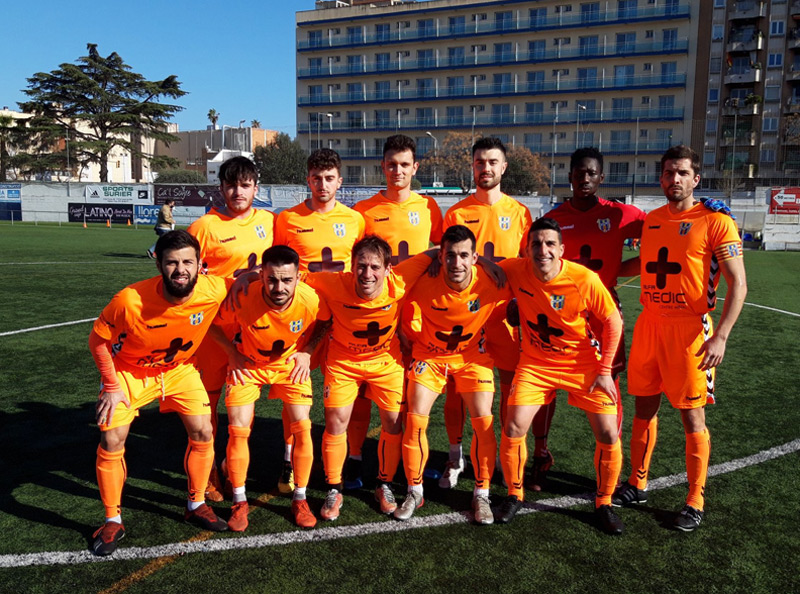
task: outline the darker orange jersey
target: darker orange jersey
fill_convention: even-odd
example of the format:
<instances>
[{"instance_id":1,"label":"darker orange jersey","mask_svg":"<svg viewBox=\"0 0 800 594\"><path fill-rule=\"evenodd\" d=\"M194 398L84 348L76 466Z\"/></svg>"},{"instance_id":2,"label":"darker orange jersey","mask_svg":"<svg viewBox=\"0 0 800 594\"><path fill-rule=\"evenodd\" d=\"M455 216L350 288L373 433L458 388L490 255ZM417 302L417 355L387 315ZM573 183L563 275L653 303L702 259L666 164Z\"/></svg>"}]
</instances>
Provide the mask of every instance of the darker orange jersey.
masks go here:
<instances>
[{"instance_id":1,"label":"darker orange jersey","mask_svg":"<svg viewBox=\"0 0 800 594\"><path fill-rule=\"evenodd\" d=\"M436 245L440 242L442 231L442 217L440 208L433 198L412 192L409 198L403 202L396 202L385 197L382 192L367 199L356 203L353 208L364 216L367 234L377 235L388 242L392 250L392 264L395 265L414 255L418 254L428 249L431 242Z\"/></svg>"},{"instance_id":2,"label":"darker orange jersey","mask_svg":"<svg viewBox=\"0 0 800 594\"><path fill-rule=\"evenodd\" d=\"M719 280L719 261L743 257L742 246L735 222L728 215L710 210L699 203L690 209L681 213L671 213L668 204L647 214L641 244L641 303L648 312L658 315L701 315L713 309L716 303L716 290Z\"/></svg>"},{"instance_id":3,"label":"darker orange jersey","mask_svg":"<svg viewBox=\"0 0 800 594\"><path fill-rule=\"evenodd\" d=\"M198 241L201 247L201 258L203 270L206 274L224 277L235 277L242 272L253 269L259 264L263 252L273 244L274 215L268 211L254 208L246 219L233 218L213 208L209 212L192 223L188 230Z\"/></svg>"},{"instance_id":4,"label":"darker orange jersey","mask_svg":"<svg viewBox=\"0 0 800 594\"><path fill-rule=\"evenodd\" d=\"M361 214L338 202L329 213L319 213L312 210L303 202L294 207L283 211L277 217L275 227L275 244L291 246L300 256L300 272L325 272L350 271L352 246L364 235L365 223Z\"/></svg>"},{"instance_id":5,"label":"darker orange jersey","mask_svg":"<svg viewBox=\"0 0 800 594\"><path fill-rule=\"evenodd\" d=\"M239 307L235 307L233 311L223 308L217 319L223 326L233 320L240 330L241 341L236 345L239 352L252 359L260 369L283 366L287 358L297 351L298 342L317 319L328 320L332 316L326 304L321 302L315 291L307 285L301 282L297 284L294 297L289 307L283 311L277 311L267 305L263 296L264 286L260 279L250 286Z\"/></svg>"},{"instance_id":6,"label":"darker orange jersey","mask_svg":"<svg viewBox=\"0 0 800 594\"><path fill-rule=\"evenodd\" d=\"M116 294L94 323L94 331L103 339L112 343L112 352L117 369L150 368L160 371L188 360L196 350L214 319L227 293L226 281L218 277L200 275L191 298L183 304L175 305L167 301L162 294L162 280L160 276L134 283Z\"/></svg>"},{"instance_id":7,"label":"darker orange jersey","mask_svg":"<svg viewBox=\"0 0 800 594\"><path fill-rule=\"evenodd\" d=\"M547 283L540 282L534 274L532 262L527 258L505 260L500 265L506 272L510 289L517 300L520 314L523 353L539 363L550 366L572 365L599 361L598 341L591 332L588 315L592 314L602 321L617 313L617 308L609 292L603 285L597 274L578 264L562 259L562 269L556 277Z\"/></svg>"},{"instance_id":8,"label":"darker orange jersey","mask_svg":"<svg viewBox=\"0 0 800 594\"><path fill-rule=\"evenodd\" d=\"M499 302L511 297L508 288L501 289L488 277L481 267L473 266L472 279L468 287L461 291L457 291L449 287L445 281L443 269L435 279L424 274L415 284L408 297L406 307L413 307L421 313L420 333L414 337L413 355L414 359L428 360L434 357L456 355L477 347L483 340L483 327Z\"/></svg>"},{"instance_id":9,"label":"darker orange jersey","mask_svg":"<svg viewBox=\"0 0 800 594\"><path fill-rule=\"evenodd\" d=\"M372 300L364 300L356 294L354 272L309 274L307 280L329 307L333 318L333 328L327 357L332 360L355 361L369 360L378 355L389 354L392 358L399 359L399 342L396 337L397 322L399 317L401 302L412 285L427 269L431 261L428 256L420 254L392 268L390 274L386 277L381 295Z\"/></svg>"},{"instance_id":10,"label":"darker orange jersey","mask_svg":"<svg viewBox=\"0 0 800 594\"><path fill-rule=\"evenodd\" d=\"M524 253L524 242L527 231L532 222L532 218L527 207L510 197L504 194L498 202L491 206L478 201L473 195L462 200L449 209L444 218L444 229L459 223L469 228L476 236L478 253L486 258L496 262L506 258L512 258Z\"/></svg>"}]
</instances>

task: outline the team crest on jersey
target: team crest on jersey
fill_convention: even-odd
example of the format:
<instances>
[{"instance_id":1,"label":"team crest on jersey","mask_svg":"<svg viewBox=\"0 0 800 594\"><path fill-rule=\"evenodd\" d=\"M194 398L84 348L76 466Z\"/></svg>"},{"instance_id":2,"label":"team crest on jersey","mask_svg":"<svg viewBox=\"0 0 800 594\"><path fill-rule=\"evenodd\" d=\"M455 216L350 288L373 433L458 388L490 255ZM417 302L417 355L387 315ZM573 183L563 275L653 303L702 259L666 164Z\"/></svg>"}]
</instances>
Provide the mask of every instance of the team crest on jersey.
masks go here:
<instances>
[{"instance_id":1,"label":"team crest on jersey","mask_svg":"<svg viewBox=\"0 0 800 594\"><path fill-rule=\"evenodd\" d=\"M552 295L550 299L551 305L554 310L559 310L563 309L565 302L565 296L561 295Z\"/></svg>"},{"instance_id":2,"label":"team crest on jersey","mask_svg":"<svg viewBox=\"0 0 800 594\"><path fill-rule=\"evenodd\" d=\"M391 310L392 306L392 303L381 308L382 311L387 311Z\"/></svg>"},{"instance_id":3,"label":"team crest on jersey","mask_svg":"<svg viewBox=\"0 0 800 594\"><path fill-rule=\"evenodd\" d=\"M682 224L681 222L679 229L679 233L681 236L685 236L690 230L692 226L692 222L683 222Z\"/></svg>"},{"instance_id":4,"label":"team crest on jersey","mask_svg":"<svg viewBox=\"0 0 800 594\"><path fill-rule=\"evenodd\" d=\"M606 233L611 230L611 222L609 218L603 219L597 219L597 223L598 227L601 232Z\"/></svg>"},{"instance_id":5,"label":"team crest on jersey","mask_svg":"<svg viewBox=\"0 0 800 594\"><path fill-rule=\"evenodd\" d=\"M294 333L296 333L300 332L303 328L303 320L301 319L299 320L295 320L290 323L290 331Z\"/></svg>"},{"instance_id":6,"label":"team crest on jersey","mask_svg":"<svg viewBox=\"0 0 800 594\"><path fill-rule=\"evenodd\" d=\"M263 226L258 224L255 228L255 232L258 238L262 239L266 239L266 232Z\"/></svg>"},{"instance_id":7,"label":"team crest on jersey","mask_svg":"<svg viewBox=\"0 0 800 594\"><path fill-rule=\"evenodd\" d=\"M337 237L345 237L346 233L346 225L343 223L334 223L333 226L334 232Z\"/></svg>"},{"instance_id":8,"label":"team crest on jersey","mask_svg":"<svg viewBox=\"0 0 800 594\"><path fill-rule=\"evenodd\" d=\"M410 224L415 226L420 224L420 217L419 212L415 211L412 211L408 213L408 217Z\"/></svg>"},{"instance_id":9,"label":"team crest on jersey","mask_svg":"<svg viewBox=\"0 0 800 594\"><path fill-rule=\"evenodd\" d=\"M428 367L428 363L424 361L417 361L414 365L414 373L418 376L424 374Z\"/></svg>"},{"instance_id":10,"label":"team crest on jersey","mask_svg":"<svg viewBox=\"0 0 800 594\"><path fill-rule=\"evenodd\" d=\"M468 311L472 313L479 311L480 307L480 302L479 298L474 300L469 300L468 303Z\"/></svg>"},{"instance_id":11,"label":"team crest on jersey","mask_svg":"<svg viewBox=\"0 0 800 594\"><path fill-rule=\"evenodd\" d=\"M511 218L507 216L499 216L499 224L501 229L504 230L509 230L511 226Z\"/></svg>"},{"instance_id":12,"label":"team crest on jersey","mask_svg":"<svg viewBox=\"0 0 800 594\"><path fill-rule=\"evenodd\" d=\"M190 324L193 325L199 325L203 322L204 316L203 318L203 313L202 311L190 315Z\"/></svg>"}]
</instances>

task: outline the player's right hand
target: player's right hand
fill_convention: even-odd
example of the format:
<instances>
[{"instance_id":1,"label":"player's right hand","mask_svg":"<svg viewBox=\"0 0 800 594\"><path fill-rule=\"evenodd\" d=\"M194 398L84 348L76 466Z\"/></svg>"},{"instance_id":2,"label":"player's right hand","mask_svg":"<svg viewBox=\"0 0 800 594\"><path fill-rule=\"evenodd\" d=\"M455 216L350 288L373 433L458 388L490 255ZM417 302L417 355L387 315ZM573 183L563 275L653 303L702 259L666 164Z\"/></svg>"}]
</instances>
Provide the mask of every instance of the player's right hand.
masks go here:
<instances>
[{"instance_id":1,"label":"player's right hand","mask_svg":"<svg viewBox=\"0 0 800 594\"><path fill-rule=\"evenodd\" d=\"M250 358L244 355L237 350L233 350L229 355L229 374L230 382L234 385L244 385L247 378L255 379L250 369L255 367L255 362Z\"/></svg>"},{"instance_id":2,"label":"player's right hand","mask_svg":"<svg viewBox=\"0 0 800 594\"><path fill-rule=\"evenodd\" d=\"M258 272L251 271L240 275L234 282L229 291L224 303L227 308L232 310L241 306L241 298L248 294L249 285L257 280L260 276Z\"/></svg>"},{"instance_id":3,"label":"player's right hand","mask_svg":"<svg viewBox=\"0 0 800 594\"><path fill-rule=\"evenodd\" d=\"M128 406L130 406L130 402L125 392L121 391L102 391L96 405L96 421L98 425L110 425L117 406L120 402L124 402Z\"/></svg>"}]
</instances>

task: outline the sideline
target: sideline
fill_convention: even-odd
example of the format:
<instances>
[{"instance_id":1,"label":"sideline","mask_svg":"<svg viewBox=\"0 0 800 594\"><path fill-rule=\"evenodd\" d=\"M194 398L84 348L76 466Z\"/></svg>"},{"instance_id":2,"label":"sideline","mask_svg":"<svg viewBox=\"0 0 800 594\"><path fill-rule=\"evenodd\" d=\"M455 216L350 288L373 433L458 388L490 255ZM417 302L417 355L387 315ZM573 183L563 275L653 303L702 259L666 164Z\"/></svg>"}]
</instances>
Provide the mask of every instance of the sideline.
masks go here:
<instances>
[{"instance_id":1,"label":"sideline","mask_svg":"<svg viewBox=\"0 0 800 594\"><path fill-rule=\"evenodd\" d=\"M91 318L87 319L79 320L46 325L35 327L4 332L0 333L0 337L15 335L30 332L41 330L68 326L91 322L94 322L96 318Z\"/></svg>"},{"instance_id":2,"label":"sideline","mask_svg":"<svg viewBox=\"0 0 800 594\"><path fill-rule=\"evenodd\" d=\"M301 543L329 541L377 534L396 533L422 528L440 527L455 524L467 524L471 522L471 513L452 512L430 516L413 518L405 522L387 520L351 526L321 528L309 531L294 530L281 533L235 538L214 539L205 541L183 542L150 547L120 548L110 557L97 557L87 550L64 552L47 552L24 554L8 554L0 556L0 568L7 568L43 565L71 565L131 560L152 559L194 553L253 549ZM749 456L708 467L708 476L715 476L739 470L800 451L800 438L784 444ZM524 504L518 515L528 514L589 504L594 498L594 493L586 493L574 496L565 496ZM686 473L679 473L651 480L648 486L650 492L679 485L687 482Z\"/></svg>"}]
</instances>

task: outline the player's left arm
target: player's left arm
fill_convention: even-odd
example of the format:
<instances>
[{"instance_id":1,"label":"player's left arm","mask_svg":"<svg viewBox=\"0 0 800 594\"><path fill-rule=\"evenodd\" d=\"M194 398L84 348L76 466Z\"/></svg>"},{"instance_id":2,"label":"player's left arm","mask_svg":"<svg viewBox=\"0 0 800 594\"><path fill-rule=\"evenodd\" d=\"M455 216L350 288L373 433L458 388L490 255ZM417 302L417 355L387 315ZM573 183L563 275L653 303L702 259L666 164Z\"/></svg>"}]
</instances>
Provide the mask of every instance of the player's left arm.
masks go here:
<instances>
[{"instance_id":1,"label":"player's left arm","mask_svg":"<svg viewBox=\"0 0 800 594\"><path fill-rule=\"evenodd\" d=\"M601 340L601 355L598 373L590 388L590 392L596 388L608 394L612 401L616 403L619 397L612 374L613 362L620 342L623 329L622 317L617 309L609 292L595 274L592 278L593 284L593 290L591 294L590 308L597 317L603 320L603 330Z\"/></svg>"},{"instance_id":2,"label":"player's left arm","mask_svg":"<svg viewBox=\"0 0 800 594\"><path fill-rule=\"evenodd\" d=\"M641 259L639 255L622 261L619 270L619 276L628 277L638 276L641 271Z\"/></svg>"},{"instance_id":3,"label":"player's left arm","mask_svg":"<svg viewBox=\"0 0 800 594\"><path fill-rule=\"evenodd\" d=\"M325 320L317 320L314 325L312 333L304 347L288 357L287 362L295 364L289 376L289 380L293 383L303 383L309 379L310 375L310 365L311 357L321 341L332 326L332 318Z\"/></svg>"},{"instance_id":4,"label":"player's left arm","mask_svg":"<svg viewBox=\"0 0 800 594\"><path fill-rule=\"evenodd\" d=\"M504 270L494 262L480 255L479 254L477 264L481 266L498 288L503 288L507 282L507 278Z\"/></svg>"}]
</instances>

